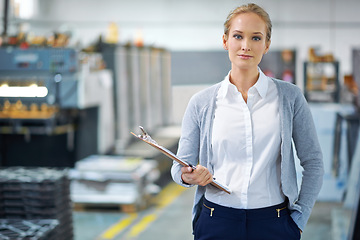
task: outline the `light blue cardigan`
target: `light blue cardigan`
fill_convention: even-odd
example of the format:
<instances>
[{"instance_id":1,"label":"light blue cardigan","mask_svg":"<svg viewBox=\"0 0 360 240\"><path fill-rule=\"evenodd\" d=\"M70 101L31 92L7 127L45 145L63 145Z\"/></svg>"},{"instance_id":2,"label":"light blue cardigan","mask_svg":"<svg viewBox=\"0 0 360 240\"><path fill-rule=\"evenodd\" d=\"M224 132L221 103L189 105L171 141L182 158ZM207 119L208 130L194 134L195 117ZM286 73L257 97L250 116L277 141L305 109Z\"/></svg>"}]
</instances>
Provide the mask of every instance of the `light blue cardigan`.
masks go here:
<instances>
[{"instance_id":1,"label":"light blue cardigan","mask_svg":"<svg viewBox=\"0 0 360 240\"><path fill-rule=\"evenodd\" d=\"M282 190L285 196L289 199L289 203L288 207L291 211L291 216L300 229L303 230L308 220L322 185L323 175L323 166L321 149L318 141L314 124L308 105L302 93L298 87L292 84L279 80L273 79L277 87L279 96L279 106L281 126L281 178ZM177 155L183 160L194 165L200 164L208 168L213 175L213 170L210 164L211 154L211 133L216 102L216 98L221 82L195 94L190 100L183 118L181 134ZM193 227L201 210L202 201L206 188L198 185L195 196L193 211ZM300 163L303 168L301 189L298 191L293 149L292 140L293 140ZM181 167L178 163L174 162L171 171L172 176L175 182L185 187L189 187L190 185L183 184L181 180Z\"/></svg>"}]
</instances>

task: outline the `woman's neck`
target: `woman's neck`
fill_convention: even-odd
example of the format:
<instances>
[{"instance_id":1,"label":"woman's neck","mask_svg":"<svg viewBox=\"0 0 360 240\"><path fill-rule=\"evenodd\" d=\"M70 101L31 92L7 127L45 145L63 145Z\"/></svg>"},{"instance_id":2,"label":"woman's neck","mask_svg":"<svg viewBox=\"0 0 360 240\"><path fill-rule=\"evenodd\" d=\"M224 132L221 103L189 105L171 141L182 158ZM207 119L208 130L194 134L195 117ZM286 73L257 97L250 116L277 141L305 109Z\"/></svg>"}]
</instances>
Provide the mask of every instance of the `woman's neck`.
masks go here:
<instances>
[{"instance_id":1,"label":"woman's neck","mask_svg":"<svg viewBox=\"0 0 360 240\"><path fill-rule=\"evenodd\" d=\"M244 97L244 93L246 96L248 91L257 81L259 76L259 72L257 68L253 69L244 69L232 68L231 72L230 73L230 82L236 86L239 92L241 92Z\"/></svg>"}]
</instances>

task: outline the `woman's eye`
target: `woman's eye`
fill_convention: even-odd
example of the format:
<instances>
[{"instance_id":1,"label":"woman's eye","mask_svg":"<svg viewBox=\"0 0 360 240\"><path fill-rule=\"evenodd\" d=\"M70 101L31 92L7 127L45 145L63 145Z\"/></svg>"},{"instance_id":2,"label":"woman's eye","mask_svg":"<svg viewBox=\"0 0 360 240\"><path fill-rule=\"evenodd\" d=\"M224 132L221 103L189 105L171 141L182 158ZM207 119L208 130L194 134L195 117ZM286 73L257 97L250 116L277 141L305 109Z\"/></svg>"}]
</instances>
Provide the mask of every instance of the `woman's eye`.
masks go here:
<instances>
[{"instance_id":1,"label":"woman's eye","mask_svg":"<svg viewBox=\"0 0 360 240\"><path fill-rule=\"evenodd\" d=\"M252 40L259 41L261 40L261 38L256 36L252 38L254 39Z\"/></svg>"},{"instance_id":2,"label":"woman's eye","mask_svg":"<svg viewBox=\"0 0 360 240\"><path fill-rule=\"evenodd\" d=\"M241 35L235 34L233 37L236 39L241 39L243 37Z\"/></svg>"}]
</instances>

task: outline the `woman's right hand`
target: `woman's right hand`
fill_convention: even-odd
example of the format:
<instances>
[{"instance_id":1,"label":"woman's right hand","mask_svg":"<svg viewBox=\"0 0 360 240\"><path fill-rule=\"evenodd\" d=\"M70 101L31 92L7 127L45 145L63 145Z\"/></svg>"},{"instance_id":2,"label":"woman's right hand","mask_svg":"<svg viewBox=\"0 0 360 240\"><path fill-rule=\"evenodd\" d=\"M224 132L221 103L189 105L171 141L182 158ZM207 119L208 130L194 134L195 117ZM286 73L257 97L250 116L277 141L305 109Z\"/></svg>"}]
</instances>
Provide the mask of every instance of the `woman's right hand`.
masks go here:
<instances>
[{"instance_id":1,"label":"woman's right hand","mask_svg":"<svg viewBox=\"0 0 360 240\"><path fill-rule=\"evenodd\" d=\"M190 185L197 185L204 186L212 182L213 180L212 174L209 171L206 167L199 165L197 165L195 170L190 167L182 167L181 170L182 174L181 177L184 183L186 183Z\"/></svg>"}]
</instances>

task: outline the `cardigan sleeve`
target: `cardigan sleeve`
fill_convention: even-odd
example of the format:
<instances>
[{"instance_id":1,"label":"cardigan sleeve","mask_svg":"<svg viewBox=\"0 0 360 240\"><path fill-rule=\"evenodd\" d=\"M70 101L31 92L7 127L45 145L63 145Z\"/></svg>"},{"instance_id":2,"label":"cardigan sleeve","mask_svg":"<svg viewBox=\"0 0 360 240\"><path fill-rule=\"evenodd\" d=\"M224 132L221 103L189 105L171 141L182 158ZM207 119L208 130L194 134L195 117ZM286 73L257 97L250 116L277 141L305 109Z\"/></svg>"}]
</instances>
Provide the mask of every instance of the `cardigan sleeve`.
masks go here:
<instances>
[{"instance_id":1,"label":"cardigan sleeve","mask_svg":"<svg viewBox=\"0 0 360 240\"><path fill-rule=\"evenodd\" d=\"M198 111L196 107L196 98L194 95L190 100L184 115L182 123L181 132L181 136L179 142L177 154L178 157L186 162L195 166L198 164L199 150L200 132L198 116ZM184 184L181 178L181 170L182 166L178 163L174 161L171 170L171 174L174 181L179 184L185 187L189 187L193 185Z\"/></svg>"},{"instance_id":2,"label":"cardigan sleeve","mask_svg":"<svg viewBox=\"0 0 360 240\"><path fill-rule=\"evenodd\" d=\"M310 216L311 212L321 188L322 184L324 171L323 166L322 154L311 112L306 101L304 96L298 88L297 90L297 94L295 94L293 122L293 129L292 136L296 150L297 155L303 168L302 177L302 181L297 203L301 208L301 213L294 213L298 215L298 226L302 229L304 228Z\"/></svg>"}]
</instances>

